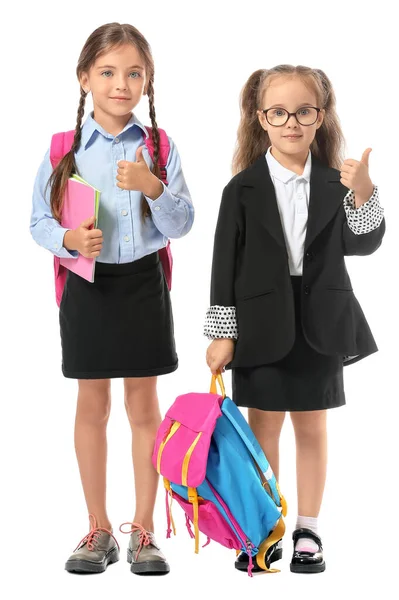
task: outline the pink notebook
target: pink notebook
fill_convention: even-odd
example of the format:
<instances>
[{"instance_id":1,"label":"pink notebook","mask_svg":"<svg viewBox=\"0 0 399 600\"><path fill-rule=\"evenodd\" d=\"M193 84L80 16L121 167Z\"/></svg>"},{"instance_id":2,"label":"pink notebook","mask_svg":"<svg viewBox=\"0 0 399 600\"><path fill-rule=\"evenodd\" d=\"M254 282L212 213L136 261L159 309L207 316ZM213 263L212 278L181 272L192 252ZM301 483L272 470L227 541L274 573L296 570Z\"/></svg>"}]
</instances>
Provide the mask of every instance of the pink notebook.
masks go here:
<instances>
[{"instance_id":1,"label":"pink notebook","mask_svg":"<svg viewBox=\"0 0 399 600\"><path fill-rule=\"evenodd\" d=\"M68 181L62 211L62 218L61 223L62 227L69 229L75 229L84 221L94 215L96 218L95 227L97 226L98 212L100 197L100 191L89 184L77 175L73 175ZM87 258L80 254L77 258L60 258L60 264L81 277L92 283L94 282L95 266L95 259Z\"/></svg>"}]
</instances>

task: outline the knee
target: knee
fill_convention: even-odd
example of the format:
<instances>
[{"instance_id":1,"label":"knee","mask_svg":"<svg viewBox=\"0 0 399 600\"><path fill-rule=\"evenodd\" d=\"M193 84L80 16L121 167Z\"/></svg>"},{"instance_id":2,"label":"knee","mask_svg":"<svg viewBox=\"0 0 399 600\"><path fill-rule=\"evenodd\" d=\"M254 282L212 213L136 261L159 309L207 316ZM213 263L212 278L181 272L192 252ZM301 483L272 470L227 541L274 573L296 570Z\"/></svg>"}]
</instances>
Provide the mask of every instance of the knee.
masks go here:
<instances>
[{"instance_id":1,"label":"knee","mask_svg":"<svg viewBox=\"0 0 399 600\"><path fill-rule=\"evenodd\" d=\"M94 385L87 384L79 387L79 391L77 409L77 420L86 424L97 425L106 425L109 418L111 406L111 400L110 387L106 385Z\"/></svg>"},{"instance_id":2,"label":"knee","mask_svg":"<svg viewBox=\"0 0 399 600\"><path fill-rule=\"evenodd\" d=\"M281 412L263 411L256 409L249 409L248 414L249 419L249 424L256 437L260 435L262 439L266 439L270 442L278 442L280 437L281 432L285 417L285 413Z\"/></svg>"},{"instance_id":3,"label":"knee","mask_svg":"<svg viewBox=\"0 0 399 600\"><path fill-rule=\"evenodd\" d=\"M325 415L321 413L318 415L314 415L310 413L307 415L302 415L299 417L291 416L293 423L296 438L303 441L316 441L322 439L326 436L326 422Z\"/></svg>"},{"instance_id":4,"label":"knee","mask_svg":"<svg viewBox=\"0 0 399 600\"><path fill-rule=\"evenodd\" d=\"M132 428L141 428L145 429L150 428L158 428L161 421L161 418L157 400L151 400L150 398L137 394L127 394L125 397L125 408L130 424Z\"/></svg>"}]
</instances>

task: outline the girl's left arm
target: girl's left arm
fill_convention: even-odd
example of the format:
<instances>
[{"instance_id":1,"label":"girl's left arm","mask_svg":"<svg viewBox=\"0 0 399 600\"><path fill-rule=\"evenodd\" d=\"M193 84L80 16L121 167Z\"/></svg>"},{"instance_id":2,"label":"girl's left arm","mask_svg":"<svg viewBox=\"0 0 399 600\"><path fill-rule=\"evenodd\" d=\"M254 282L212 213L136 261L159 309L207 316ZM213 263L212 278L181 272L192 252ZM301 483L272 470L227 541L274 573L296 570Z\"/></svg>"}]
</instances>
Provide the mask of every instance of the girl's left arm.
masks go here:
<instances>
[{"instance_id":1,"label":"girl's left arm","mask_svg":"<svg viewBox=\"0 0 399 600\"><path fill-rule=\"evenodd\" d=\"M170 149L166 168L168 187L162 183L163 190L160 196L154 200L145 196L151 210L153 221L157 229L165 236L169 238L178 238L182 237L188 233L192 227L194 219L194 207L183 174L179 154L173 141L169 136Z\"/></svg>"},{"instance_id":2,"label":"girl's left arm","mask_svg":"<svg viewBox=\"0 0 399 600\"><path fill-rule=\"evenodd\" d=\"M371 254L377 250L381 244L385 231L385 225L384 210L380 204L379 197L378 187L375 185L372 195L366 202L356 209L354 192L351 188L344 198L344 208L346 216L343 226L343 235L344 251L345 255L367 255Z\"/></svg>"}]
</instances>

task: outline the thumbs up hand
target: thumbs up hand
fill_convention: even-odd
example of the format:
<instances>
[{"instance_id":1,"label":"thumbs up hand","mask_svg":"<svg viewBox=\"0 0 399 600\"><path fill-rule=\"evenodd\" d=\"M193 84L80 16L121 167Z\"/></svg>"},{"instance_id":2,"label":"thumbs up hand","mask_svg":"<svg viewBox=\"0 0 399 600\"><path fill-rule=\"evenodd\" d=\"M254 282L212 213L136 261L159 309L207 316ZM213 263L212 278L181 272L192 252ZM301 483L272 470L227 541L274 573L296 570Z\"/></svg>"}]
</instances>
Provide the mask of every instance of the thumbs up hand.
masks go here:
<instances>
[{"instance_id":1,"label":"thumbs up hand","mask_svg":"<svg viewBox=\"0 0 399 600\"><path fill-rule=\"evenodd\" d=\"M127 190L133 190L140 191L150 198L155 199L162 193L163 188L160 181L150 170L142 154L143 146L141 146L137 149L136 156L136 162L124 161L125 160L118 161L117 181L117 185L120 189Z\"/></svg>"},{"instance_id":2,"label":"thumbs up hand","mask_svg":"<svg viewBox=\"0 0 399 600\"><path fill-rule=\"evenodd\" d=\"M360 161L352 159L346 159L341 166L340 170L341 176L340 182L348 188L353 190L355 194L355 204L357 208L369 200L373 193L374 187L369 175L369 156L372 150L371 148L367 148L363 153Z\"/></svg>"}]
</instances>

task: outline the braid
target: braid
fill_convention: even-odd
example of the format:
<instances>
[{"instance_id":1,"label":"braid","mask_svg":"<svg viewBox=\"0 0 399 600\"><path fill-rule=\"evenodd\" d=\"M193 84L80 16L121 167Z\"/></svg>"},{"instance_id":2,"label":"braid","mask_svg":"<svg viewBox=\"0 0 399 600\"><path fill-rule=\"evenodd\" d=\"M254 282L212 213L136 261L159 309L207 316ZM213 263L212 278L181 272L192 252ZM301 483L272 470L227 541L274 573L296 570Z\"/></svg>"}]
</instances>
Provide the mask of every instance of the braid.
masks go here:
<instances>
[{"instance_id":1,"label":"braid","mask_svg":"<svg viewBox=\"0 0 399 600\"><path fill-rule=\"evenodd\" d=\"M77 120L75 130L75 134L73 143L71 151L75 153L78 149L80 144L81 138L81 127L84 114L85 104L87 93L81 88L80 92L81 92L78 109L77 116Z\"/></svg>"},{"instance_id":2,"label":"braid","mask_svg":"<svg viewBox=\"0 0 399 600\"><path fill-rule=\"evenodd\" d=\"M77 167L75 160L75 152L79 149L81 138L81 126L84 114L85 101L87 94L81 87L81 92L77 116L74 139L71 150L63 157L52 173L47 184L51 186L50 203L52 214L57 221L61 222L62 205L64 194L68 179L75 173L79 173Z\"/></svg>"},{"instance_id":3,"label":"braid","mask_svg":"<svg viewBox=\"0 0 399 600\"><path fill-rule=\"evenodd\" d=\"M154 103L154 94L153 79L151 79L149 83L148 89L149 107L149 112L151 121L152 129L152 135L154 147L154 169L153 171L156 176L160 178L161 175L158 162L159 161L160 147L160 135L158 130L158 126L156 120L155 108Z\"/></svg>"},{"instance_id":4,"label":"braid","mask_svg":"<svg viewBox=\"0 0 399 600\"><path fill-rule=\"evenodd\" d=\"M150 78L147 91L149 102L149 112L151 121L152 131L152 138L154 150L153 163L153 167L152 171L160 180L161 176L160 169L158 164L160 151L160 135L158 130L158 126L156 120L155 108L154 103L154 97L153 78ZM144 198L142 198L141 209L143 219L144 218L150 216L151 212L148 204Z\"/></svg>"}]
</instances>

